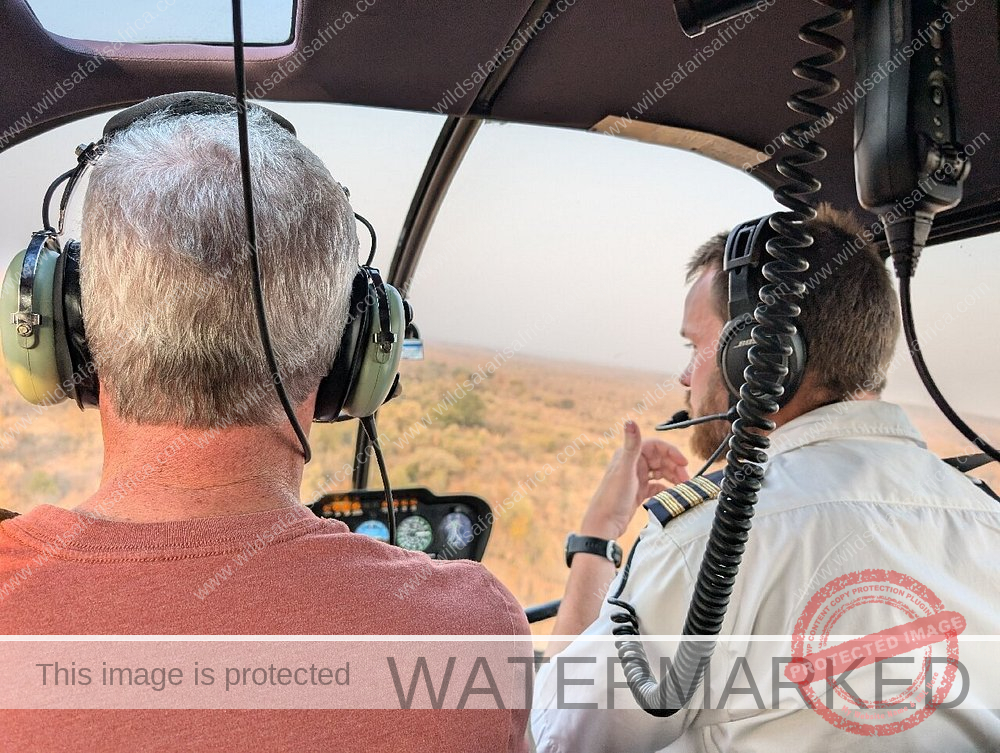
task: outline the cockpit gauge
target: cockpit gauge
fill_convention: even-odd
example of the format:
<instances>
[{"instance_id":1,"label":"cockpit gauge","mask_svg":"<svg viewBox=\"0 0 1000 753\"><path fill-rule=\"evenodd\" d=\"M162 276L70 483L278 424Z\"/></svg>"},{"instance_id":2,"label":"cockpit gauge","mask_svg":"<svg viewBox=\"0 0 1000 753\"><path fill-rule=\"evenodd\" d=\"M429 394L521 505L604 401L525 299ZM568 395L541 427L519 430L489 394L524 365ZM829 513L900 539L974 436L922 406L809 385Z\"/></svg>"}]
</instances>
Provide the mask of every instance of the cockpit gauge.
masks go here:
<instances>
[{"instance_id":1,"label":"cockpit gauge","mask_svg":"<svg viewBox=\"0 0 1000 753\"><path fill-rule=\"evenodd\" d=\"M431 545L433 541L433 529L430 522L424 517L420 515L410 515L399 522L397 528L397 544L402 548L415 551L426 551Z\"/></svg>"},{"instance_id":2,"label":"cockpit gauge","mask_svg":"<svg viewBox=\"0 0 1000 753\"><path fill-rule=\"evenodd\" d=\"M366 520L357 526L354 533L362 534L383 542L389 542L389 530L387 525L383 522L379 520Z\"/></svg>"},{"instance_id":3,"label":"cockpit gauge","mask_svg":"<svg viewBox=\"0 0 1000 753\"><path fill-rule=\"evenodd\" d=\"M461 559L481 561L490 537L494 516L488 503L479 497L467 494L438 496L423 487L394 489L397 529L396 542L401 548L422 552L436 559ZM318 517L341 520L352 532L364 534L383 542L389 539L388 512L382 490L367 489L328 493L309 506Z\"/></svg>"},{"instance_id":4,"label":"cockpit gauge","mask_svg":"<svg viewBox=\"0 0 1000 753\"><path fill-rule=\"evenodd\" d=\"M474 537L471 519L464 512L451 512L443 518L440 525L440 530L449 548L457 550L464 548Z\"/></svg>"}]
</instances>

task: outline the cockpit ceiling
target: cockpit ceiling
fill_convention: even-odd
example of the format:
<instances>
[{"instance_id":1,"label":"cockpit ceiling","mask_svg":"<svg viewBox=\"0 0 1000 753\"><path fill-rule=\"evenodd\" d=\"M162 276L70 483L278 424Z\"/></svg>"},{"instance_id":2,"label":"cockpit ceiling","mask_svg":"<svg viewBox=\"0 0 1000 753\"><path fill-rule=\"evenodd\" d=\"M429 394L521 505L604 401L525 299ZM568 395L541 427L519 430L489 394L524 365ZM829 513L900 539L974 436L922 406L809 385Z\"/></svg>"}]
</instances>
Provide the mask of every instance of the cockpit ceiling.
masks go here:
<instances>
[{"instance_id":1,"label":"cockpit ceiling","mask_svg":"<svg viewBox=\"0 0 1000 753\"><path fill-rule=\"evenodd\" d=\"M299 0L294 43L284 46L247 48L249 94L266 99L357 104L589 129L614 115L711 135L762 153L777 148L779 133L798 118L784 106L788 95L804 86L791 72L794 62L819 50L797 39L798 26L825 11L811 0L776 0L752 21L714 29L694 40L683 36L670 0L550 0L469 3L465 0ZM225 46L179 44L151 45L73 40L48 34L38 23L24 0L0 0L5 26L0 49L10 68L0 93L0 133L21 122L21 131L7 134L1 149L66 121L168 92L191 89L232 92L231 49ZM1000 65L997 0L975 0L953 23L962 136L966 143L980 137L961 206L938 220L938 239L985 232L987 222L1000 222ZM841 207L857 207L853 176L853 105L820 136L831 155L817 171L824 185L823 197ZM834 31L846 41L849 55L835 69L845 93L854 88L850 24ZM770 185L780 184L773 157L756 167L752 174ZM488 97L480 97L486 78L497 87L496 64L506 62L505 81ZM530 31L523 22L549 11Z\"/></svg>"}]
</instances>

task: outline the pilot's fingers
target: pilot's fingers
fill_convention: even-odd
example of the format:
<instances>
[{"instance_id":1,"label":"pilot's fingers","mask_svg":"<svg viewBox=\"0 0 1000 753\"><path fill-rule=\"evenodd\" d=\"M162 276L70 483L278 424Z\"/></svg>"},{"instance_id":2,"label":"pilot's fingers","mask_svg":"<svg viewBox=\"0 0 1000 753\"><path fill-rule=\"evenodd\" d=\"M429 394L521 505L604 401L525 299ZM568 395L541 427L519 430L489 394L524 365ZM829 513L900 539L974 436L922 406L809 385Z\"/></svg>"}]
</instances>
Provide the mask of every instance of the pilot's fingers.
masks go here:
<instances>
[{"instance_id":1,"label":"pilot's fingers","mask_svg":"<svg viewBox=\"0 0 1000 753\"><path fill-rule=\"evenodd\" d=\"M634 458L641 450L643 444L639 427L635 422L630 420L625 423L622 450L625 458L630 459Z\"/></svg>"},{"instance_id":2,"label":"pilot's fingers","mask_svg":"<svg viewBox=\"0 0 1000 753\"><path fill-rule=\"evenodd\" d=\"M686 468L688 462L686 458L676 447L662 440L652 439L644 441L638 469L643 476L648 477L665 479L674 483L679 483L688 479L688 474Z\"/></svg>"},{"instance_id":3,"label":"pilot's fingers","mask_svg":"<svg viewBox=\"0 0 1000 753\"><path fill-rule=\"evenodd\" d=\"M687 465L688 461L684 454L674 445L661 439L647 439L642 442L642 452L651 467L655 467L666 462L670 462L676 465Z\"/></svg>"},{"instance_id":4,"label":"pilot's fingers","mask_svg":"<svg viewBox=\"0 0 1000 753\"><path fill-rule=\"evenodd\" d=\"M665 481L667 487L689 480L689 475L685 466L677 465L672 462L666 462L654 469L650 468L642 458L637 464L637 475L639 479L640 490L644 488L647 483L658 482L662 485Z\"/></svg>"},{"instance_id":5,"label":"pilot's fingers","mask_svg":"<svg viewBox=\"0 0 1000 753\"><path fill-rule=\"evenodd\" d=\"M678 484L689 480L690 476L686 467L684 466L673 466L675 467L664 469L661 475L655 476L655 478L662 478L673 484Z\"/></svg>"}]
</instances>

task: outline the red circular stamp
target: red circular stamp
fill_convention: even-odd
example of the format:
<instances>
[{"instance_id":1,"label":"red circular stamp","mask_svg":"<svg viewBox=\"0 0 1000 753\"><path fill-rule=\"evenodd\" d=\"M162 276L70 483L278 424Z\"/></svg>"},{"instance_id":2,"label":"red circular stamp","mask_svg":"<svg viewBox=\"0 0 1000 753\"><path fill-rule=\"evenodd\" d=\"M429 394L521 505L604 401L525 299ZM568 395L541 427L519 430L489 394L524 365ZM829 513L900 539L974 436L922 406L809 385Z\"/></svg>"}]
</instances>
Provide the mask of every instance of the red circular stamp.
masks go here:
<instances>
[{"instance_id":1,"label":"red circular stamp","mask_svg":"<svg viewBox=\"0 0 1000 753\"><path fill-rule=\"evenodd\" d=\"M862 736L887 736L909 729L926 719L948 696L955 679L958 662L958 636L967 626L961 614L945 609L943 602L928 588L913 578L891 570L871 569L846 574L827 583L811 599L796 623L792 644L792 659L785 671L786 678L798 684L805 701L835 727ZM887 625L885 629L864 634L872 626ZM862 636L845 640L833 637L839 634ZM890 664L896 677L885 676ZM900 673L911 679L899 679Z\"/></svg>"}]
</instances>

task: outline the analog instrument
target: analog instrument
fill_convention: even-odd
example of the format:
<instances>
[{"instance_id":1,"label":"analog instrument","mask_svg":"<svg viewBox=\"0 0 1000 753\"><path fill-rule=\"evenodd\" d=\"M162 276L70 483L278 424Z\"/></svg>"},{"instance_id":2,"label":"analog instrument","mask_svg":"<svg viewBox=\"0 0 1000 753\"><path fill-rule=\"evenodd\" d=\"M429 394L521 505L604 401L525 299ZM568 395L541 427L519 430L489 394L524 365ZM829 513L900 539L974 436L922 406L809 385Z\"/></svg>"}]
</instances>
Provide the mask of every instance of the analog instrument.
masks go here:
<instances>
[{"instance_id":1,"label":"analog instrument","mask_svg":"<svg viewBox=\"0 0 1000 753\"><path fill-rule=\"evenodd\" d=\"M397 544L402 548L415 551L426 551L431 545L433 541L433 530L430 522L424 517L420 515L410 515L399 522L397 528Z\"/></svg>"},{"instance_id":2,"label":"analog instrument","mask_svg":"<svg viewBox=\"0 0 1000 753\"><path fill-rule=\"evenodd\" d=\"M366 520L356 527L355 532L364 535L369 536L383 542L389 542L389 530L387 525L381 521L377 520Z\"/></svg>"}]
</instances>

